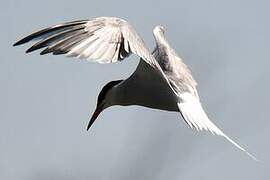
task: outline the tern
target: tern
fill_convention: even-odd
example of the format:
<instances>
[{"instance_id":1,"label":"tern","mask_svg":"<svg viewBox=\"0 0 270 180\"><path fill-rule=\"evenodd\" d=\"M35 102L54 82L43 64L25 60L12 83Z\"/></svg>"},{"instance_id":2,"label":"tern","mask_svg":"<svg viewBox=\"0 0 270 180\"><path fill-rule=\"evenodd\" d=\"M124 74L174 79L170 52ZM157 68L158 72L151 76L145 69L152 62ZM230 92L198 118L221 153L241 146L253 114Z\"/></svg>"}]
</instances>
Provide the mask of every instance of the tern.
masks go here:
<instances>
[{"instance_id":1,"label":"tern","mask_svg":"<svg viewBox=\"0 0 270 180\"><path fill-rule=\"evenodd\" d=\"M75 57L100 63L113 63L124 60L131 54L137 55L140 59L139 63L134 73L128 78L124 80L111 81L104 86L98 96L97 105L88 125L87 130L89 129L103 110L109 107L116 105L126 106L131 105L137 105L162 110L179 112L188 126L199 131L204 130L209 131L213 134L222 136L238 148L246 153L255 160L257 159L220 130L214 123L210 121L207 115L203 109L196 88L197 84L188 68L170 45L165 36L165 28L162 26L156 26L153 30L156 46L152 52L148 50L143 41L130 24L124 19L113 17L97 17L91 19L75 21L59 24L40 30L25 37L14 44L14 46L23 44L36 39L38 41L25 52L28 53L39 49L44 48L40 53L42 55L51 53L54 55L64 54L68 57Z\"/></svg>"}]
</instances>

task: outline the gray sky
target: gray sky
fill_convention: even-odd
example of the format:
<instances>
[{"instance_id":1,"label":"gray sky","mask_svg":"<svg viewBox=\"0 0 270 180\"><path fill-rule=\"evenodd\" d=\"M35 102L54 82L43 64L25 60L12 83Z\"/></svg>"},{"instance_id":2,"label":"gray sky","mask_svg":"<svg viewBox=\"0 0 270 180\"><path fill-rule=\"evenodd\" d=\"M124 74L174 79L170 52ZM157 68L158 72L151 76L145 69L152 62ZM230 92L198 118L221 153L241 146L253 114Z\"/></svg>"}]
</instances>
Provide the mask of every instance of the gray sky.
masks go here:
<instances>
[{"instance_id":1,"label":"gray sky","mask_svg":"<svg viewBox=\"0 0 270 180\"><path fill-rule=\"evenodd\" d=\"M17 1L1 1L0 14L2 18L0 66L0 179L11 180L80 180L88 179L95 180L144 180L183 179L188 180L203 179L212 180L242 179L249 180L270 178L269 169L270 165L269 116L269 67L270 63L269 44L270 40L269 1L228 0L224 1L205 0L167 1L151 1L139 0L135 1L117 0L107 2L103 0L93 1L57 1L53 0L41 1ZM166 35L173 47L189 66L199 84L198 89L203 104L211 119L231 137L260 159L259 163L252 160L221 137L212 136L207 133L198 133L186 127L179 113L171 113L134 106L130 107L113 107L104 111L89 132L85 131L89 116L95 108L97 96L102 87L109 81L128 77L136 67L139 59L134 55L122 63L107 65L103 65L57 56L39 56L38 52L30 55L23 54L27 47L12 48L12 44L21 37L41 28L67 21L89 18L98 16L113 16L125 18L135 27L150 49L154 47L152 31L155 25L161 24L166 27Z\"/></svg>"}]
</instances>

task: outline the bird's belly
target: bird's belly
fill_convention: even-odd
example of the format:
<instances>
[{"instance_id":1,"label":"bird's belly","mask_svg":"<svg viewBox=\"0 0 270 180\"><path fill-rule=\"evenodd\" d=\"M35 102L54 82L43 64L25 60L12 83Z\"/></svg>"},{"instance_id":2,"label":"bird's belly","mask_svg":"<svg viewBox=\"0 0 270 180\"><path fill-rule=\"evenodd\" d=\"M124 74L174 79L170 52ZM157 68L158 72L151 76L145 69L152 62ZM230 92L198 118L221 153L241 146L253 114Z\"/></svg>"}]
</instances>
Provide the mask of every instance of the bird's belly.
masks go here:
<instances>
[{"instance_id":1,"label":"bird's belly","mask_svg":"<svg viewBox=\"0 0 270 180\"><path fill-rule=\"evenodd\" d=\"M133 83L133 85L132 89L134 89L131 94L128 93L128 101L127 103L123 103L123 105L136 105L157 109L171 111L179 111L177 104L177 99L167 85L168 84L156 83ZM132 92L130 90L126 92Z\"/></svg>"},{"instance_id":2,"label":"bird's belly","mask_svg":"<svg viewBox=\"0 0 270 180\"><path fill-rule=\"evenodd\" d=\"M141 60L135 72L127 79L123 82L119 88L121 96L121 105L138 105L151 108L170 111L179 111L177 105L178 101L178 97L176 97L174 93L169 86L160 73L160 72L153 68L152 68Z\"/></svg>"},{"instance_id":3,"label":"bird's belly","mask_svg":"<svg viewBox=\"0 0 270 180\"><path fill-rule=\"evenodd\" d=\"M152 89L141 92L141 93L137 95L140 96L139 101L137 101L137 105L139 105L151 108L164 110L171 111L179 111L177 105L176 99L167 92L162 91L158 90L155 88L156 89Z\"/></svg>"},{"instance_id":4,"label":"bird's belly","mask_svg":"<svg viewBox=\"0 0 270 180\"><path fill-rule=\"evenodd\" d=\"M137 102L133 104L137 105L142 106L150 108L163 110L172 111L179 111L178 106L177 108L177 103L173 100L170 101L169 97L168 99L167 99L160 97L163 95L157 96L152 96L150 93L149 96L146 98L141 99L141 101L137 101Z\"/></svg>"}]
</instances>

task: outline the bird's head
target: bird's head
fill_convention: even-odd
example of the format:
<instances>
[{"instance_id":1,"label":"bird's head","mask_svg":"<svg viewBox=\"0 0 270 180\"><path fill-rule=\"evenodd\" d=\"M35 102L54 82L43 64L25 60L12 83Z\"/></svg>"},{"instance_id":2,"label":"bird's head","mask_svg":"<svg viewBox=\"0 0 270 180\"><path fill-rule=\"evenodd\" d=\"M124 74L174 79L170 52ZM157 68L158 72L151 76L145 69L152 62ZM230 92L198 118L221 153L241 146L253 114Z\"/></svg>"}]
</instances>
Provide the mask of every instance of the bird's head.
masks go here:
<instances>
[{"instance_id":1,"label":"bird's head","mask_svg":"<svg viewBox=\"0 0 270 180\"><path fill-rule=\"evenodd\" d=\"M102 111L107 108L115 104L113 102L114 100L112 96L112 89L121 82L124 80L118 80L116 81L112 81L108 83L103 87L98 96L96 108L91 118L87 127L87 130L89 130L89 129L97 118Z\"/></svg>"}]
</instances>

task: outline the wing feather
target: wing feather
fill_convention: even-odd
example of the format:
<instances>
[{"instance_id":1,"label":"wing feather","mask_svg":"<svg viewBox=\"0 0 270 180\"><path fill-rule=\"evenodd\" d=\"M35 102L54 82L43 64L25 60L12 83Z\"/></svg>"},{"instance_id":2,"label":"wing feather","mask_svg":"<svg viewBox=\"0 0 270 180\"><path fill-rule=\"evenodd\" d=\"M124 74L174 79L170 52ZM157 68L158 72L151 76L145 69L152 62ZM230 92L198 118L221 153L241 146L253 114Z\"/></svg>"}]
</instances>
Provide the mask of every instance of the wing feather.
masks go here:
<instances>
[{"instance_id":1,"label":"wing feather","mask_svg":"<svg viewBox=\"0 0 270 180\"><path fill-rule=\"evenodd\" d=\"M84 32L80 32L76 34L75 34L72 36L66 37L59 41L49 46L40 53L42 55L50 53L57 54L64 54L68 52L74 46L82 41L86 38L86 33Z\"/></svg>"},{"instance_id":2,"label":"wing feather","mask_svg":"<svg viewBox=\"0 0 270 180\"><path fill-rule=\"evenodd\" d=\"M83 32L83 26L78 26L80 27L75 26L74 28L70 28L66 30L61 31L45 38L39 41L27 50L26 53L28 53L39 49L45 47L49 45L55 41L60 40L66 37L66 36L70 36L69 37L74 35L74 34L78 33L78 31L82 30Z\"/></svg>"},{"instance_id":3,"label":"wing feather","mask_svg":"<svg viewBox=\"0 0 270 180\"><path fill-rule=\"evenodd\" d=\"M220 130L213 122L212 123L203 109L199 100L197 97L190 93L187 92L180 95L181 101L178 105L180 111L184 119L191 128L195 127L197 131L204 130L209 131L214 134L219 135L224 137L235 146L246 153L252 158L255 160L257 159L234 141Z\"/></svg>"},{"instance_id":4,"label":"wing feather","mask_svg":"<svg viewBox=\"0 0 270 180\"><path fill-rule=\"evenodd\" d=\"M42 38L46 37L51 34L55 33L59 31L63 31L63 30L71 28L75 26L84 24L88 21L86 20L80 20L78 21L74 21L61 24L56 25L51 27L46 28L31 34L23 38L15 43L14 46L20 45L36 39L38 38Z\"/></svg>"},{"instance_id":5,"label":"wing feather","mask_svg":"<svg viewBox=\"0 0 270 180\"><path fill-rule=\"evenodd\" d=\"M168 79L160 66L149 50L146 47L143 41L127 21L119 18L111 17L99 17L88 20L75 21L57 25L33 33L14 44L14 46L28 42L32 40L41 39L33 48L30 48L29 52L31 52L41 48L46 48L39 54L46 54L50 53L55 54L64 54L68 57L76 57L101 63L114 63L123 60L131 54L135 54L144 60L148 64L159 71L170 87L172 91L176 94L175 90L171 85ZM109 52L100 51L101 46Z\"/></svg>"},{"instance_id":6,"label":"wing feather","mask_svg":"<svg viewBox=\"0 0 270 180\"><path fill-rule=\"evenodd\" d=\"M151 65L155 64L153 58L141 39L129 24L123 19L111 17L99 17L88 20L74 21L56 25L36 32L18 41L14 46L26 43L33 40L40 39L39 41L27 50L28 53L42 48L47 48L40 53L45 54L51 53L56 54L65 54L69 57L78 57L83 59L92 60L103 63L107 61L108 63L120 61L132 53L136 54L141 57ZM101 48L109 49L109 53L107 53ZM88 36L80 36L83 32ZM111 50L115 48L114 52ZM112 46L109 44L115 44Z\"/></svg>"}]
</instances>

